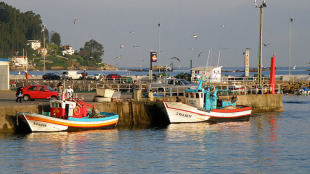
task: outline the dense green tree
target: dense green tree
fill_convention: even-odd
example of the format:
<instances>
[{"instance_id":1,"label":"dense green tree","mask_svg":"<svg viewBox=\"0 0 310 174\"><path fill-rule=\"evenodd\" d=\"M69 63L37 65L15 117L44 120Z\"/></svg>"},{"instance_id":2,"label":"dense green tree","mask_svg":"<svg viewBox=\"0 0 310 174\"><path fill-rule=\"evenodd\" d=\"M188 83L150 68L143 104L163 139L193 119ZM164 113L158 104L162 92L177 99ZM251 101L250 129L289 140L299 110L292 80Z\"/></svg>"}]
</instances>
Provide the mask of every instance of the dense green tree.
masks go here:
<instances>
[{"instance_id":1,"label":"dense green tree","mask_svg":"<svg viewBox=\"0 0 310 174\"><path fill-rule=\"evenodd\" d=\"M59 33L55 32L52 31L51 34L51 43L53 43L59 46L60 46L61 42L61 38Z\"/></svg>"},{"instance_id":2,"label":"dense green tree","mask_svg":"<svg viewBox=\"0 0 310 174\"><path fill-rule=\"evenodd\" d=\"M102 61L101 55L102 57L104 54L103 45L92 39L91 40L85 43L84 46L83 50L87 50L89 52L90 56L90 57L88 58L96 60L95 61L95 63L101 63Z\"/></svg>"},{"instance_id":3,"label":"dense green tree","mask_svg":"<svg viewBox=\"0 0 310 174\"><path fill-rule=\"evenodd\" d=\"M20 10L14 8L10 6L3 2L0 2L0 57L9 57L13 55L21 55L26 46L27 40L43 40L42 23L40 15L36 14L31 11L28 11L24 13L21 13ZM48 37L48 29L45 30L46 37Z\"/></svg>"}]
</instances>

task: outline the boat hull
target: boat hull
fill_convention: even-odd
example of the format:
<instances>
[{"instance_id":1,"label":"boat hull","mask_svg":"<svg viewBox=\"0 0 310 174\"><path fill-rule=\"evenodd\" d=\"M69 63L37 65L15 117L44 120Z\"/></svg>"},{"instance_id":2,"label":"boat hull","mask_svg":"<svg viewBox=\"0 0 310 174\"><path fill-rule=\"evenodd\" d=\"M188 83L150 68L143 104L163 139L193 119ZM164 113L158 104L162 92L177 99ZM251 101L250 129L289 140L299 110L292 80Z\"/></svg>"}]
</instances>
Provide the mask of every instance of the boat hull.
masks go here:
<instances>
[{"instance_id":1,"label":"boat hull","mask_svg":"<svg viewBox=\"0 0 310 174\"><path fill-rule=\"evenodd\" d=\"M24 123L28 125L32 133L33 132L44 132L65 131L79 131L83 130L100 129L107 129L114 128L116 125L118 121L119 117L117 114L109 114L111 115L103 118L74 118L64 119L47 116L39 114L29 113L17 113L18 118L20 118Z\"/></svg>"},{"instance_id":2,"label":"boat hull","mask_svg":"<svg viewBox=\"0 0 310 174\"><path fill-rule=\"evenodd\" d=\"M232 109L214 109L210 111L199 109L190 105L184 104L185 103L173 102L162 102L164 106L164 107L161 108L166 110L165 111L170 121L170 123L182 123L201 122L205 121L212 122L234 121L244 121L248 120L252 112L252 111L251 107L245 106L237 106L236 108Z\"/></svg>"}]
</instances>

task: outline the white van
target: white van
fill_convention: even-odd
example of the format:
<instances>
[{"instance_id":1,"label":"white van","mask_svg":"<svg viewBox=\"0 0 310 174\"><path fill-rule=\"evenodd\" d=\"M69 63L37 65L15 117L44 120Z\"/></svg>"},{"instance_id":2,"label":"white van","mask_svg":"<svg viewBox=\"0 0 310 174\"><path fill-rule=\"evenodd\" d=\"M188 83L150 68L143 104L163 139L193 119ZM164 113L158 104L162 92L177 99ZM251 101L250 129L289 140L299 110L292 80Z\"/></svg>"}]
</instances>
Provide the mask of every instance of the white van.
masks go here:
<instances>
[{"instance_id":1,"label":"white van","mask_svg":"<svg viewBox=\"0 0 310 174\"><path fill-rule=\"evenodd\" d=\"M82 74L77 71L64 71L63 74L63 78L71 79L75 80L80 79L82 79Z\"/></svg>"}]
</instances>

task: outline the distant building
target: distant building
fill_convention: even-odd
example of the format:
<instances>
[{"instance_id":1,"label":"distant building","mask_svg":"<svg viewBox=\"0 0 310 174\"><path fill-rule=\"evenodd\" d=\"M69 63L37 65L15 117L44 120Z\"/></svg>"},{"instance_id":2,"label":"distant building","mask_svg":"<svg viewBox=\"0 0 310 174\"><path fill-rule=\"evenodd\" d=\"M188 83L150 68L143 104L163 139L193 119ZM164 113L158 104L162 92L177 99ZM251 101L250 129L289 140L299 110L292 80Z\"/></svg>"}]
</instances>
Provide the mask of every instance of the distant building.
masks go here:
<instances>
[{"instance_id":1,"label":"distant building","mask_svg":"<svg viewBox=\"0 0 310 174\"><path fill-rule=\"evenodd\" d=\"M200 67L192 68L191 71L192 73L191 80L194 81L201 79L203 76L203 80L205 80L211 78L211 82L214 83L221 83L221 72L222 66L216 67L218 66L205 67L207 66L198 66Z\"/></svg>"},{"instance_id":2,"label":"distant building","mask_svg":"<svg viewBox=\"0 0 310 174\"><path fill-rule=\"evenodd\" d=\"M64 46L61 46L62 50L63 48L62 54L64 55L68 54L69 55L73 55L75 52L75 50L73 50L73 47L68 45Z\"/></svg>"},{"instance_id":3,"label":"distant building","mask_svg":"<svg viewBox=\"0 0 310 174\"><path fill-rule=\"evenodd\" d=\"M28 40L28 43L33 50L37 50L37 49L41 48L41 42L38 40Z\"/></svg>"},{"instance_id":4,"label":"distant building","mask_svg":"<svg viewBox=\"0 0 310 174\"><path fill-rule=\"evenodd\" d=\"M0 58L0 90L9 90L9 61L8 59L4 59Z\"/></svg>"},{"instance_id":5,"label":"distant building","mask_svg":"<svg viewBox=\"0 0 310 174\"><path fill-rule=\"evenodd\" d=\"M28 58L24 56L16 56L18 57L14 57L9 59L10 61L10 65L13 67L23 67L27 66L28 62Z\"/></svg>"}]
</instances>

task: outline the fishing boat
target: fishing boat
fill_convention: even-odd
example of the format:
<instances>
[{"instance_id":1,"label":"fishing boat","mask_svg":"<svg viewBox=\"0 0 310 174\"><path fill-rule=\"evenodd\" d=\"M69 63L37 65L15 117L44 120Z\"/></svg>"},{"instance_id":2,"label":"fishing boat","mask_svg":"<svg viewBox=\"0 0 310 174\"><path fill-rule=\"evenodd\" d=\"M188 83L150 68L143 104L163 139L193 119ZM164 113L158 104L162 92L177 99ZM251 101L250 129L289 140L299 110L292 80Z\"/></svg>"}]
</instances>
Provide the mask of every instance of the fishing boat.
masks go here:
<instances>
[{"instance_id":1,"label":"fishing boat","mask_svg":"<svg viewBox=\"0 0 310 174\"><path fill-rule=\"evenodd\" d=\"M252 108L250 106L236 105L237 97L236 95L229 97L217 97L218 90L216 87L210 86L207 88L202 88L202 80L200 80L200 83L197 89L185 89L185 103L179 102L164 101L157 104L164 113L168 116L170 123L181 123L202 122L206 121L211 122L234 121L244 121L248 120L252 112Z\"/></svg>"},{"instance_id":2,"label":"fishing boat","mask_svg":"<svg viewBox=\"0 0 310 174\"><path fill-rule=\"evenodd\" d=\"M70 100L56 100L50 101L50 112L42 112L42 114L30 113L17 113L17 126L20 126L22 128L29 127L31 132L42 132L65 131L76 131L98 129L104 129L115 128L119 119L119 115L114 113L104 112L99 112L95 110L93 105L84 102L82 99L75 98ZM93 108L92 110L87 108L87 106Z\"/></svg>"}]
</instances>

